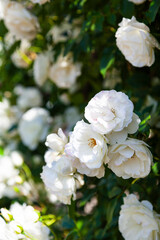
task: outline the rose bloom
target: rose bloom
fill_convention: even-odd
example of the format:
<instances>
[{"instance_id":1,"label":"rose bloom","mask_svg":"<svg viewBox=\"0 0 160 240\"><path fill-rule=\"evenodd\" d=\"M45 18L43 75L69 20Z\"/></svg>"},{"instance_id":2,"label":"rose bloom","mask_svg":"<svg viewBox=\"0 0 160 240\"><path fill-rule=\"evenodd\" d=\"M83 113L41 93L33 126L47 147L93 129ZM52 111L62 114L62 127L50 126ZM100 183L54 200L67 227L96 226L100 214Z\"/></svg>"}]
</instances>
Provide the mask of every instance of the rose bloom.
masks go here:
<instances>
[{"instance_id":1,"label":"rose bloom","mask_svg":"<svg viewBox=\"0 0 160 240\"><path fill-rule=\"evenodd\" d=\"M0 156L0 198L4 197L5 196L9 198L12 198L16 196L16 193L13 188L17 182L17 181L19 178L19 171L18 167L22 165L23 161L23 157L22 156L19 152L15 151L9 153L4 155L5 156Z\"/></svg>"},{"instance_id":2,"label":"rose bloom","mask_svg":"<svg viewBox=\"0 0 160 240\"><path fill-rule=\"evenodd\" d=\"M18 95L17 101L17 105L21 110L25 110L25 109L33 107L37 107L41 106L42 102L42 98L41 94L37 88L33 87L26 87L26 88L20 85L17 85L14 89L15 94Z\"/></svg>"},{"instance_id":3,"label":"rose bloom","mask_svg":"<svg viewBox=\"0 0 160 240\"><path fill-rule=\"evenodd\" d=\"M17 169L16 168L14 163L12 157L8 156L0 156L0 182L3 183L3 182L9 185L12 185L16 182L16 178L19 174L19 170Z\"/></svg>"},{"instance_id":4,"label":"rose bloom","mask_svg":"<svg viewBox=\"0 0 160 240\"><path fill-rule=\"evenodd\" d=\"M50 232L48 228L42 224L39 220L39 216L37 212L35 211L33 207L25 204L21 205L17 202L15 202L15 203L11 205L10 210L11 214L13 215L14 221L9 222L14 224L14 226L19 226L23 228L24 232L26 232L29 237L29 240L31 236L33 239L40 240L49 240L49 234ZM20 239L24 237L23 235L21 236L20 234Z\"/></svg>"},{"instance_id":5,"label":"rose bloom","mask_svg":"<svg viewBox=\"0 0 160 240\"><path fill-rule=\"evenodd\" d=\"M124 198L124 203L121 207L120 215L119 220L119 229L121 233L125 240L156 240L160 239L160 235L159 231L160 221L157 213L153 211L153 207L151 203L150 202L145 200L141 202L137 200L136 196L134 194L130 194L130 195Z\"/></svg>"},{"instance_id":6,"label":"rose bloom","mask_svg":"<svg viewBox=\"0 0 160 240\"><path fill-rule=\"evenodd\" d=\"M3 11L4 13L4 22L9 31L19 39L23 39L32 40L34 39L39 29L39 24L36 17L32 15L29 11L24 8L23 5L17 2L14 2L12 1L7 4L6 3Z\"/></svg>"},{"instance_id":7,"label":"rose bloom","mask_svg":"<svg viewBox=\"0 0 160 240\"><path fill-rule=\"evenodd\" d=\"M46 52L44 53L42 53L38 55L34 63L33 67L33 71L34 79L36 83L38 86L42 86L46 81L48 77L48 73L50 65L50 53Z\"/></svg>"},{"instance_id":8,"label":"rose bloom","mask_svg":"<svg viewBox=\"0 0 160 240\"><path fill-rule=\"evenodd\" d=\"M56 195L57 199L63 203L66 204L71 204L71 201L72 195L74 200L76 199L76 189L83 185L84 183L82 177L78 174L76 174L76 168L74 168L72 163L72 159L71 157L66 155L62 155L58 160L59 161L53 161L51 165L47 165L43 167L43 172L41 173L41 177L46 187L50 193Z\"/></svg>"},{"instance_id":9,"label":"rose bloom","mask_svg":"<svg viewBox=\"0 0 160 240\"><path fill-rule=\"evenodd\" d=\"M11 58L14 65L19 68L28 68L29 66L36 57L36 54L29 49L31 46L30 42L26 41L28 40L25 40L25 39L21 41L20 48L18 49L12 54Z\"/></svg>"},{"instance_id":10,"label":"rose bloom","mask_svg":"<svg viewBox=\"0 0 160 240\"><path fill-rule=\"evenodd\" d=\"M81 29L79 25L83 24L81 19L74 19L71 24L70 19L70 18L68 15L60 25L54 25L50 30L47 35L52 37L53 43L55 43L56 44L60 42L64 42L68 40L69 39L76 39L80 33Z\"/></svg>"},{"instance_id":11,"label":"rose bloom","mask_svg":"<svg viewBox=\"0 0 160 240\"><path fill-rule=\"evenodd\" d=\"M68 141L67 137L66 137L61 128L58 129L58 134L49 134L47 137L45 144L49 149L45 154L44 159L45 157L45 161L48 166L52 166L51 165L53 161L57 161L61 156L64 152L65 146Z\"/></svg>"},{"instance_id":12,"label":"rose bloom","mask_svg":"<svg viewBox=\"0 0 160 240\"><path fill-rule=\"evenodd\" d=\"M114 90L109 90L111 91L102 91L95 95L89 102L85 109L85 117L91 124L94 130L102 134L107 134L113 131L118 132L122 130L126 127L132 122L133 112L133 104L129 99L127 95L121 92L118 92Z\"/></svg>"},{"instance_id":13,"label":"rose bloom","mask_svg":"<svg viewBox=\"0 0 160 240\"><path fill-rule=\"evenodd\" d=\"M5 14L5 10L9 2L9 0L0 0L0 19L4 19Z\"/></svg>"},{"instance_id":14,"label":"rose bloom","mask_svg":"<svg viewBox=\"0 0 160 240\"><path fill-rule=\"evenodd\" d=\"M49 74L50 79L60 88L69 88L74 84L75 84L77 77L81 75L81 64L79 63L73 63L73 59L70 53L67 56L63 57L64 56L59 56L56 62L50 67Z\"/></svg>"},{"instance_id":15,"label":"rose bloom","mask_svg":"<svg viewBox=\"0 0 160 240\"><path fill-rule=\"evenodd\" d=\"M137 67L150 66L154 63L155 59L154 51L154 47L160 49L160 46L156 39L150 34L150 31L148 27L143 23L138 22L134 16L130 19L123 18L122 22L119 25L119 27L116 33L116 42L117 46L125 57L133 66Z\"/></svg>"},{"instance_id":16,"label":"rose bloom","mask_svg":"<svg viewBox=\"0 0 160 240\"><path fill-rule=\"evenodd\" d=\"M5 239L10 240L18 240L18 236L17 235L13 230L10 224L7 224L1 216L0 219L0 237L1 237L0 239L4 239L5 240Z\"/></svg>"},{"instance_id":17,"label":"rose bloom","mask_svg":"<svg viewBox=\"0 0 160 240\"><path fill-rule=\"evenodd\" d=\"M108 149L106 140L103 135L101 135L93 130L91 126L92 125L85 123L83 120L78 122L74 128L73 132L71 133L69 143L66 145L65 150L68 154L79 159L79 160L82 164L86 165L86 167L92 170L99 169L103 164L107 162L107 158L106 156Z\"/></svg>"},{"instance_id":18,"label":"rose bloom","mask_svg":"<svg viewBox=\"0 0 160 240\"><path fill-rule=\"evenodd\" d=\"M84 174L90 177L96 177L100 179L100 178L104 177L105 172L105 168L104 165L100 165L102 166L100 168L96 168L92 169L88 167L87 166L86 164L81 162L78 158L73 158L72 163L73 161L73 165L77 170L80 174Z\"/></svg>"},{"instance_id":19,"label":"rose bloom","mask_svg":"<svg viewBox=\"0 0 160 240\"><path fill-rule=\"evenodd\" d=\"M32 150L36 149L37 146L40 141L44 141L47 135L49 127L49 124L51 119L48 112L45 109L36 107L38 108L33 108L24 113L19 123L18 130L23 143L25 145L30 149Z\"/></svg>"},{"instance_id":20,"label":"rose bloom","mask_svg":"<svg viewBox=\"0 0 160 240\"><path fill-rule=\"evenodd\" d=\"M132 2L137 5L144 3L146 0L127 0L131 2Z\"/></svg>"},{"instance_id":21,"label":"rose bloom","mask_svg":"<svg viewBox=\"0 0 160 240\"><path fill-rule=\"evenodd\" d=\"M58 155L58 154L62 154L64 151L65 145L68 141L67 137L66 137L61 128L59 128L58 133L59 134L52 133L54 134L50 134L47 136L46 143L45 142L46 146L47 146L54 152Z\"/></svg>"},{"instance_id":22,"label":"rose bloom","mask_svg":"<svg viewBox=\"0 0 160 240\"><path fill-rule=\"evenodd\" d=\"M131 138L122 143L113 145L109 147L108 152L109 161L108 166L118 177L123 177L121 178L127 179L131 177L134 178L143 178L147 176L150 172L152 161L152 155L150 151L144 142L136 139L131 139Z\"/></svg>"},{"instance_id":23,"label":"rose bloom","mask_svg":"<svg viewBox=\"0 0 160 240\"><path fill-rule=\"evenodd\" d=\"M106 135L107 138L109 142L109 144L114 145L112 144L121 143L123 142L127 139L128 135L129 134L134 134L138 130L140 122L141 122L138 116L134 113L133 112L132 121L127 127L125 127L122 131L116 132L112 131L112 132Z\"/></svg>"},{"instance_id":24,"label":"rose bloom","mask_svg":"<svg viewBox=\"0 0 160 240\"><path fill-rule=\"evenodd\" d=\"M1 137L5 137L10 134L8 132L11 127L18 122L19 118L21 114L19 110L16 106L10 106L10 104L8 100L7 99L3 99L0 103L0 134Z\"/></svg>"},{"instance_id":25,"label":"rose bloom","mask_svg":"<svg viewBox=\"0 0 160 240\"><path fill-rule=\"evenodd\" d=\"M40 4L41 5L47 3L45 2L50 2L50 0L31 0L31 2Z\"/></svg>"},{"instance_id":26,"label":"rose bloom","mask_svg":"<svg viewBox=\"0 0 160 240\"><path fill-rule=\"evenodd\" d=\"M72 26L67 20L63 20L65 21L63 22L59 25L54 25L48 33L48 36L51 36L54 43L57 44L59 42L63 42L67 41L72 34Z\"/></svg>"}]
</instances>

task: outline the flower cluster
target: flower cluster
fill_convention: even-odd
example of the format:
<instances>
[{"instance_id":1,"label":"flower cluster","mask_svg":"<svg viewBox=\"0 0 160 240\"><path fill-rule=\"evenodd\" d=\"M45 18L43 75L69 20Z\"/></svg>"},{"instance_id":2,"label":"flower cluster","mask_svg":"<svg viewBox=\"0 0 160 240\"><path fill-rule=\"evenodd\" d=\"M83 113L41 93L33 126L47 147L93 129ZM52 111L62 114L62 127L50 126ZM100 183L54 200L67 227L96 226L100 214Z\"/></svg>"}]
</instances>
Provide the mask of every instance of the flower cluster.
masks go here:
<instances>
[{"instance_id":1,"label":"flower cluster","mask_svg":"<svg viewBox=\"0 0 160 240\"><path fill-rule=\"evenodd\" d=\"M54 53L51 51L52 45L47 46L48 50L37 55L31 48L31 41L36 38L37 34L40 30L38 19L27 10L23 5L23 4L8 0L0 0L0 17L3 21L9 32L6 34L5 45L9 47L18 40L21 41L20 45L11 56L11 60L17 68L23 68L27 69L31 64L34 60L33 72L34 78L37 85L41 86L45 83L48 78L60 88L69 88L75 83L77 78L81 75L81 70L82 64L78 62L74 63L72 54L68 52L67 56L63 56L63 50L57 60L54 56L54 62L53 57ZM53 44L65 41L70 38L75 38L79 35L80 31L79 27L74 27L79 24L71 24L68 16L61 25L57 26L55 25L47 34L48 37L52 36ZM51 0L32 0L33 3L37 3L41 5ZM67 32L67 36L64 36L64 32Z\"/></svg>"},{"instance_id":2,"label":"flower cluster","mask_svg":"<svg viewBox=\"0 0 160 240\"><path fill-rule=\"evenodd\" d=\"M67 54L67 56L60 55L57 60L54 64L51 60L51 53L49 52L45 52L47 53L42 53L38 55L34 63L33 71L34 73L34 78L37 85L41 86L46 82L47 78L48 78L60 88L69 88L73 86L73 84L75 84L77 77L81 75L81 65L78 61L78 63L73 63L73 58L71 53Z\"/></svg>"},{"instance_id":3,"label":"flower cluster","mask_svg":"<svg viewBox=\"0 0 160 240\"><path fill-rule=\"evenodd\" d=\"M85 109L85 117L89 123L87 123L82 120L77 122L72 132L69 133L69 142L61 130L59 130L58 135L52 134L47 137L46 145L51 149L46 153L45 158L47 164L43 169L41 176L47 188L52 192L61 197L60 201L65 202L62 198L68 194L71 199L72 194L75 199L75 179L73 182L73 176L75 172L92 177L102 178L105 173L105 166L106 164L116 175L125 179L132 177L133 178L143 178L149 174L152 162L152 155L146 144L142 141L128 137L128 134L134 134L138 129L140 121L139 117L133 112L133 104L129 99L127 95L121 92L117 92L114 90L109 91L102 91L94 96L89 102ZM66 176L69 177L70 183L67 183ZM68 188L72 186L72 190Z\"/></svg>"},{"instance_id":4,"label":"flower cluster","mask_svg":"<svg viewBox=\"0 0 160 240\"><path fill-rule=\"evenodd\" d=\"M9 101L7 100L9 99L4 98L0 103L0 126L1 124L0 133L0 137L7 137L9 134L9 129L15 124L16 124L19 119L21 114L19 108L18 110L17 106L11 106Z\"/></svg>"},{"instance_id":5,"label":"flower cluster","mask_svg":"<svg viewBox=\"0 0 160 240\"><path fill-rule=\"evenodd\" d=\"M22 85L18 85L13 90L14 94L18 96L16 100L17 105L11 105L9 100L6 98L2 99L2 102L0 102L0 123L1 125L0 134L2 146L5 141L5 145L11 143L18 141L18 136L20 137L23 143L27 147L32 150L36 149L40 141L44 141L47 135L49 130L50 124L52 122L52 118L50 116L49 111L41 107L42 103L42 96L40 91L35 87L23 87Z\"/></svg>"},{"instance_id":6,"label":"flower cluster","mask_svg":"<svg viewBox=\"0 0 160 240\"><path fill-rule=\"evenodd\" d=\"M13 189L13 188L17 182L18 184L21 180L21 179L19 175L20 171L19 169L23 162L23 158L21 154L19 152L13 151L9 154L5 154L4 156L0 156L0 198L2 198L4 196L11 197L15 196L15 193Z\"/></svg>"},{"instance_id":7,"label":"flower cluster","mask_svg":"<svg viewBox=\"0 0 160 240\"><path fill-rule=\"evenodd\" d=\"M35 209L31 206L25 204L21 205L17 202L13 203L15 204L12 204L9 212L8 210L3 208L1 209L1 213L3 217L4 218L0 217L0 233L1 239L16 240L21 239L30 240L28 239L45 240L49 240L49 234L50 232L48 228L42 224L39 220L39 213L35 211Z\"/></svg>"},{"instance_id":8,"label":"flower cluster","mask_svg":"<svg viewBox=\"0 0 160 240\"><path fill-rule=\"evenodd\" d=\"M82 176L78 173L76 173L76 168L73 166L72 161L72 157L64 152L64 148L68 140L61 129L59 129L58 134L50 134L47 138L46 145L51 149L46 152L45 156L46 166L43 167L43 171L41 174L42 179L44 182L48 190L57 197L57 199L66 204L71 204L71 199L73 195L73 197L74 201L76 197L75 193L77 188L78 188L84 184Z\"/></svg>"},{"instance_id":9,"label":"flower cluster","mask_svg":"<svg viewBox=\"0 0 160 240\"><path fill-rule=\"evenodd\" d=\"M131 194L124 198L124 203L121 207L120 215L119 220L119 229L121 233L125 240L139 240L160 239L160 217L154 210L153 212L153 207L151 203L150 202L145 200L141 202L139 202L137 198L134 194Z\"/></svg>"}]
</instances>

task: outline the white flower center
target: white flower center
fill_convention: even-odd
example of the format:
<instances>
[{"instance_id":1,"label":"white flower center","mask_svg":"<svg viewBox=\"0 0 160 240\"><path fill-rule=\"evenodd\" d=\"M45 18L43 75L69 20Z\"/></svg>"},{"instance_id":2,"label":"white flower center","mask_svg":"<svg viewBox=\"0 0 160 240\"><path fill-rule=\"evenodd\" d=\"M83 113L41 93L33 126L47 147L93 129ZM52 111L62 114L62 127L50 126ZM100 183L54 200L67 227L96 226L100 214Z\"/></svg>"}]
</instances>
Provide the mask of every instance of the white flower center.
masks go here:
<instances>
[{"instance_id":1,"label":"white flower center","mask_svg":"<svg viewBox=\"0 0 160 240\"><path fill-rule=\"evenodd\" d=\"M94 138L90 138L88 141L89 148L90 147L92 148L97 144L95 139Z\"/></svg>"}]
</instances>

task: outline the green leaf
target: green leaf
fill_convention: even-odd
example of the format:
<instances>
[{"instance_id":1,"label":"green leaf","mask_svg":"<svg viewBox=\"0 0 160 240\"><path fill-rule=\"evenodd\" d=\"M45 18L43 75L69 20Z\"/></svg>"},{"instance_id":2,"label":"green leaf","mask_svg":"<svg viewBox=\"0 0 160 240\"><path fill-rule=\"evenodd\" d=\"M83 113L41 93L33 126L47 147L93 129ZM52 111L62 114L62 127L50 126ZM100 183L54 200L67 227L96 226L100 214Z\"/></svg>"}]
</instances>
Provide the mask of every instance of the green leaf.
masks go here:
<instances>
[{"instance_id":1,"label":"green leaf","mask_svg":"<svg viewBox=\"0 0 160 240\"><path fill-rule=\"evenodd\" d=\"M150 126L149 125L149 120L151 119L151 115L147 115L147 117L141 121L139 128L139 131L145 133L147 135L149 135Z\"/></svg>"},{"instance_id":2,"label":"green leaf","mask_svg":"<svg viewBox=\"0 0 160 240\"><path fill-rule=\"evenodd\" d=\"M78 234L76 229L73 230L69 233L65 239L66 240L78 240L79 238Z\"/></svg>"},{"instance_id":3,"label":"green leaf","mask_svg":"<svg viewBox=\"0 0 160 240\"><path fill-rule=\"evenodd\" d=\"M67 216L63 218L62 223L62 227L66 229L71 229L75 228L75 224L73 220Z\"/></svg>"},{"instance_id":4,"label":"green leaf","mask_svg":"<svg viewBox=\"0 0 160 240\"><path fill-rule=\"evenodd\" d=\"M91 49L91 44L90 37L88 33L85 33L80 43L80 45L81 49L85 52L89 52Z\"/></svg>"},{"instance_id":5,"label":"green leaf","mask_svg":"<svg viewBox=\"0 0 160 240\"><path fill-rule=\"evenodd\" d=\"M1 146L0 148L0 155L3 156L4 154L4 150Z\"/></svg>"},{"instance_id":6,"label":"green leaf","mask_svg":"<svg viewBox=\"0 0 160 240\"><path fill-rule=\"evenodd\" d=\"M149 10L146 12L146 16L148 20L150 23L154 21L158 12L160 5L160 1L158 0L152 0L150 4Z\"/></svg>"},{"instance_id":7,"label":"green leaf","mask_svg":"<svg viewBox=\"0 0 160 240\"><path fill-rule=\"evenodd\" d=\"M95 24L95 30L98 32L102 31L103 29L104 16L100 14L97 14Z\"/></svg>"},{"instance_id":8,"label":"green leaf","mask_svg":"<svg viewBox=\"0 0 160 240\"><path fill-rule=\"evenodd\" d=\"M157 175L159 171L158 165L160 164L156 162L152 167L152 169L155 175L156 174Z\"/></svg>"},{"instance_id":9,"label":"green leaf","mask_svg":"<svg viewBox=\"0 0 160 240\"><path fill-rule=\"evenodd\" d=\"M113 47L108 48L104 49L100 64L100 73L101 73L104 78L105 76L107 71L113 64L115 60L114 51Z\"/></svg>"},{"instance_id":10,"label":"green leaf","mask_svg":"<svg viewBox=\"0 0 160 240\"><path fill-rule=\"evenodd\" d=\"M73 46L75 42L74 40L69 40L71 41L68 41L66 46L64 50L64 56L65 56L71 51Z\"/></svg>"},{"instance_id":11,"label":"green leaf","mask_svg":"<svg viewBox=\"0 0 160 240\"><path fill-rule=\"evenodd\" d=\"M123 17L130 18L133 16L134 16L134 4L130 2L127 0L123 0L122 4L122 8L120 9L122 9L122 13Z\"/></svg>"},{"instance_id":12,"label":"green leaf","mask_svg":"<svg viewBox=\"0 0 160 240\"><path fill-rule=\"evenodd\" d=\"M111 191L108 192L108 197L111 198L115 197L116 196L121 193L121 189L120 188L115 186L115 187L112 188Z\"/></svg>"},{"instance_id":13,"label":"green leaf","mask_svg":"<svg viewBox=\"0 0 160 240\"><path fill-rule=\"evenodd\" d=\"M60 218L58 218L54 215L50 214L49 215L45 215L40 217L40 221L42 221L45 225L50 226L58 220L60 220Z\"/></svg>"},{"instance_id":14,"label":"green leaf","mask_svg":"<svg viewBox=\"0 0 160 240\"><path fill-rule=\"evenodd\" d=\"M108 203L107 208L106 214L107 222L107 228L109 228L111 224L113 217L114 212L117 204L118 199L116 198L114 199Z\"/></svg>"}]
</instances>

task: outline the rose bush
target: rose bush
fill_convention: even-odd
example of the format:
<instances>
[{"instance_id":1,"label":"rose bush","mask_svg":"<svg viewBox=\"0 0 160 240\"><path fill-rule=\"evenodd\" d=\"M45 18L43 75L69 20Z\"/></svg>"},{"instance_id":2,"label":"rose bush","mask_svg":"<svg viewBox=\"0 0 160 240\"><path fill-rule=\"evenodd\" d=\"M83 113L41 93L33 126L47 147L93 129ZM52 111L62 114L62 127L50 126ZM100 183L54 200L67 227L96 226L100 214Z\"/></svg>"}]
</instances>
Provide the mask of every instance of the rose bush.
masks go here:
<instances>
[{"instance_id":1,"label":"rose bush","mask_svg":"<svg viewBox=\"0 0 160 240\"><path fill-rule=\"evenodd\" d=\"M7 240L27 239L74 240L106 240L139 239L159 240L160 225L159 220L160 207L159 200L160 151L159 147L160 141L160 113L159 102L160 82L159 63L160 53L158 49L160 40L159 30L160 8L159 1L122 0L94 1L75 0L71 1L21 0L0 0L0 157L0 239ZM148 200L140 202L143 198Z\"/></svg>"}]
</instances>

